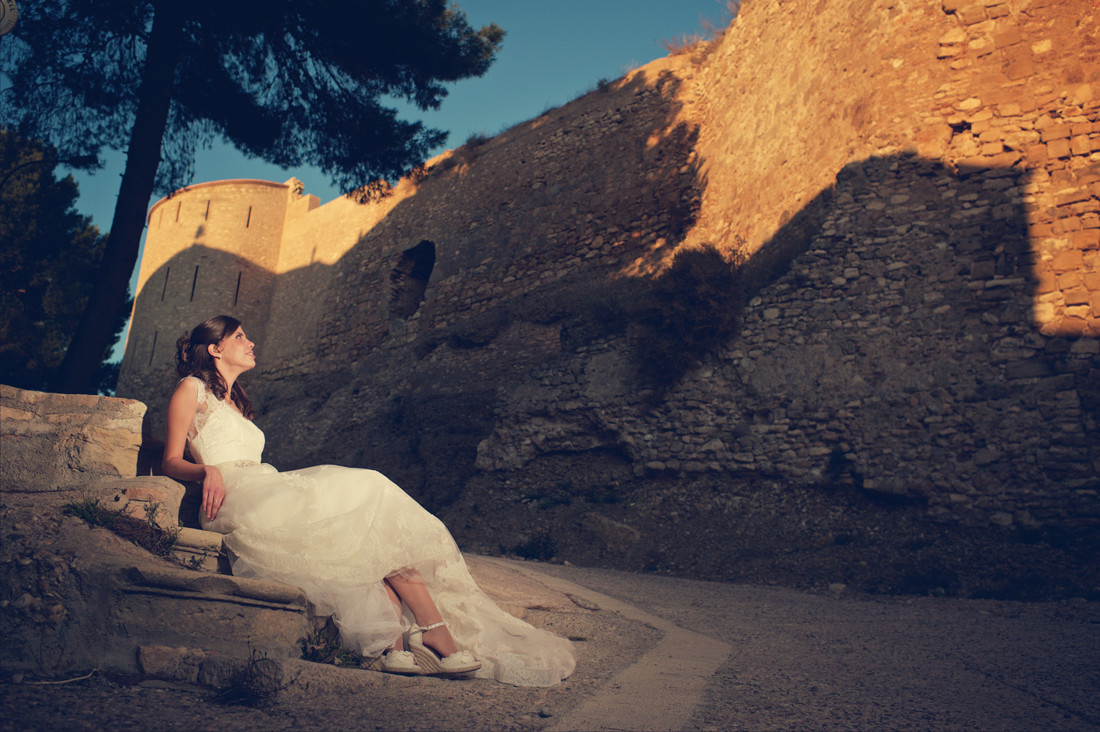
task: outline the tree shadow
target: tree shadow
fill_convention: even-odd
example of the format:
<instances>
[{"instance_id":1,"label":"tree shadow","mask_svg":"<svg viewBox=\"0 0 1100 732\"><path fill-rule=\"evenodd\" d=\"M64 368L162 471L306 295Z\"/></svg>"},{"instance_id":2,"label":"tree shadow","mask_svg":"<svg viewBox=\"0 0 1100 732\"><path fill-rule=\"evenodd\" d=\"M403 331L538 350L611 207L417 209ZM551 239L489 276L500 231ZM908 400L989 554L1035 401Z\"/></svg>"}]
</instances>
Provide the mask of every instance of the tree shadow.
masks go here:
<instances>
[{"instance_id":1,"label":"tree shadow","mask_svg":"<svg viewBox=\"0 0 1100 732\"><path fill-rule=\"evenodd\" d=\"M756 352L728 371L744 382L741 419L747 432L733 449L771 455L793 448L798 456L769 468L810 477L819 473L826 484L845 485L884 505L924 505L932 518L983 526L1013 526L1026 530L1063 523L1088 524L1100 511L1093 498L1100 441L1095 437L1098 396L1093 339L1037 312L1051 263L1034 247L1024 197L1030 174L1019 168L952 167L911 154L854 161L837 174L836 184L820 194L744 264L741 273L750 304L738 349ZM772 431L778 423L801 438L794 440Z\"/></svg>"}]
</instances>

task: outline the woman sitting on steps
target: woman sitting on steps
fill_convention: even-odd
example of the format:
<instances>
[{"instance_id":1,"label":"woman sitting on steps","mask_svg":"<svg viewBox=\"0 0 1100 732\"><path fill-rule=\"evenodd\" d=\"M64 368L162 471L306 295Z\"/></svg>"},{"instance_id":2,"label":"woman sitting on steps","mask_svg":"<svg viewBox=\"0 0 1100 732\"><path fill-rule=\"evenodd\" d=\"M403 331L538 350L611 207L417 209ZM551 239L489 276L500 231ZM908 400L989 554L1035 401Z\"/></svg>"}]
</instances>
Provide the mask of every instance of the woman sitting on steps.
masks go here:
<instances>
[{"instance_id":1,"label":"woman sitting on steps","mask_svg":"<svg viewBox=\"0 0 1100 732\"><path fill-rule=\"evenodd\" d=\"M531 626L503 611L473 582L458 547L442 523L377 471L325 465L284 472L260 461L265 437L252 421L253 408L237 378L256 364L253 346L236 319L224 315L207 319L178 341L177 366L181 379L169 403L163 468L167 476L203 483L200 521L204 529L223 533L234 575L276 581L300 587L320 614L333 614L343 645L375 660L372 667L395 673L452 676L474 675L519 685L550 686L567 677L575 667L575 653L570 641ZM186 444L192 460L183 457Z\"/></svg>"}]
</instances>

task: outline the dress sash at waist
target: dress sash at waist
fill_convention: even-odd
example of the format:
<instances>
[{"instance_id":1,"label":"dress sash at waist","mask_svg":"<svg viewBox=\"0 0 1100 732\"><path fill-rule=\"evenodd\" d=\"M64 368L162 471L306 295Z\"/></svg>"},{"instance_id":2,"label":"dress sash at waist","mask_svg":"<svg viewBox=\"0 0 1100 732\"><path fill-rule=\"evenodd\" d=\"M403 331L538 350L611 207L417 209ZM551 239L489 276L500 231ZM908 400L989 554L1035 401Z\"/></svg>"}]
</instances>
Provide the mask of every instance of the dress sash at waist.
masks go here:
<instances>
[{"instance_id":1,"label":"dress sash at waist","mask_svg":"<svg viewBox=\"0 0 1100 732\"><path fill-rule=\"evenodd\" d=\"M251 460L236 460L217 464L216 467L221 471L258 467L261 463Z\"/></svg>"}]
</instances>

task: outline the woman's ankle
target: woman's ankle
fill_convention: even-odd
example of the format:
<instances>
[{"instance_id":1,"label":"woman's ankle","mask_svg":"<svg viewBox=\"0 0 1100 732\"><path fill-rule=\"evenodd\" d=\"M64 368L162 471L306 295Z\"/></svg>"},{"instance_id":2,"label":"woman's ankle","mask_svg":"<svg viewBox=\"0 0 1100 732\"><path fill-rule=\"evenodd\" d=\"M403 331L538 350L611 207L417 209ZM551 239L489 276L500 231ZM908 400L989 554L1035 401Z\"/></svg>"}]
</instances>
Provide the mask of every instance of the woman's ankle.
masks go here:
<instances>
[{"instance_id":1,"label":"woman's ankle","mask_svg":"<svg viewBox=\"0 0 1100 732\"><path fill-rule=\"evenodd\" d=\"M446 657L454 654L459 650L455 641L445 625L423 632L422 637L424 645L429 647L442 657Z\"/></svg>"}]
</instances>

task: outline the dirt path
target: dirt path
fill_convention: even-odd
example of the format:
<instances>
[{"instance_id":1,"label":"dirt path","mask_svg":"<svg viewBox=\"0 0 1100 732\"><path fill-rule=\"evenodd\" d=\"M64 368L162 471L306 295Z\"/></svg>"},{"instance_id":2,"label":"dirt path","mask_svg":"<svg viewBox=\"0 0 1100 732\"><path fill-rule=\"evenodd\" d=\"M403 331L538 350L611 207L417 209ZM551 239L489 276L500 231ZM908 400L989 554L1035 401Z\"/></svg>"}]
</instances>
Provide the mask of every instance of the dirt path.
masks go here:
<instances>
[{"instance_id":1,"label":"dirt path","mask_svg":"<svg viewBox=\"0 0 1100 732\"><path fill-rule=\"evenodd\" d=\"M548 689L523 689L490 682L408 678L308 664L296 684L272 698L248 705L220 703L209 689L161 682L93 677L67 685L0 682L0 728L13 730L112 729L206 730L375 729L417 730L458 729L1022 729L1098 730L1100 715L1094 692L1100 685L1100 610L1094 602L1036 603L822 594L522 562L501 562L596 609L587 613L530 612L531 621L575 639L579 657L578 671L562 685Z\"/></svg>"}]
</instances>

